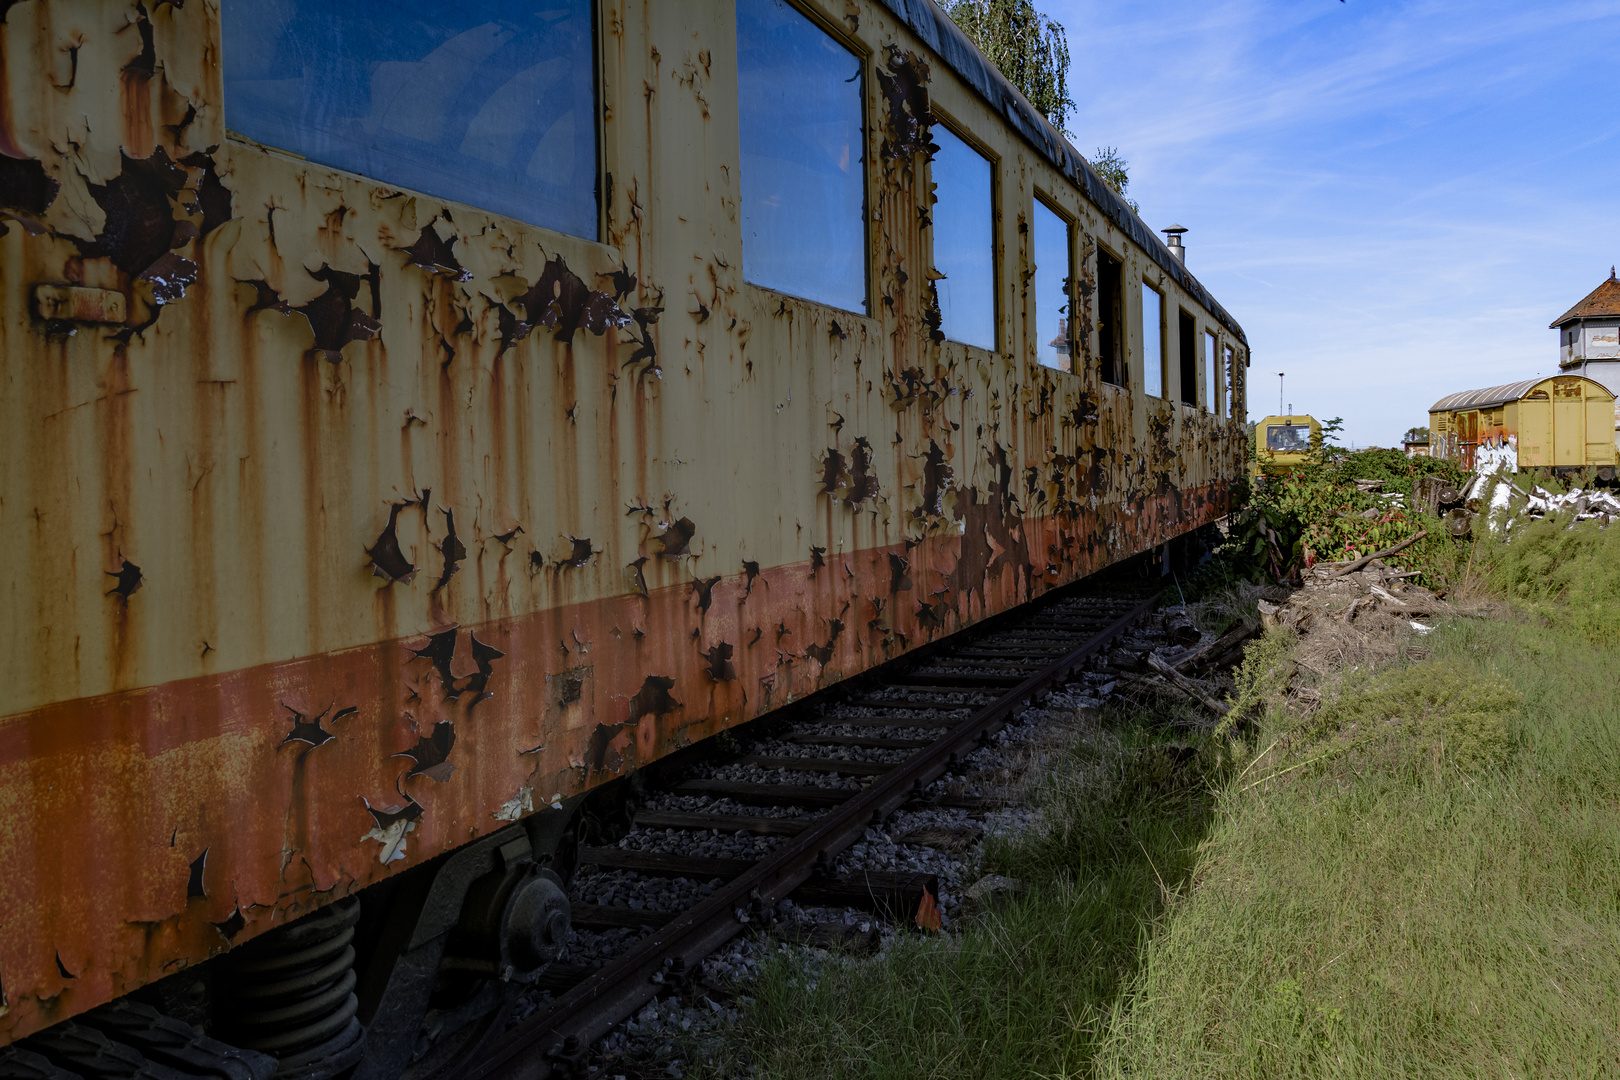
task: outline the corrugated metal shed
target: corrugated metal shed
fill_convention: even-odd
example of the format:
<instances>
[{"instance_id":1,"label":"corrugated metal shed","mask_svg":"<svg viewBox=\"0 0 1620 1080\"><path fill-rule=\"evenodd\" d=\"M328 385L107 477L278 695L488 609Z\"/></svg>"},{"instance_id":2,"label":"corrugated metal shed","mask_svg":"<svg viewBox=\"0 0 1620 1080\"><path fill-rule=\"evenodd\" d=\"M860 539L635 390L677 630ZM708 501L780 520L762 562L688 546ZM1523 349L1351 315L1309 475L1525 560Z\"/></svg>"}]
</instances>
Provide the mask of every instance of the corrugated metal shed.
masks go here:
<instances>
[{"instance_id":1,"label":"corrugated metal shed","mask_svg":"<svg viewBox=\"0 0 1620 1080\"><path fill-rule=\"evenodd\" d=\"M1433 404L1428 411L1432 412L1490 407L1517 400L1543 379L1539 377L1513 383L1480 389L1459 392L1444 397Z\"/></svg>"}]
</instances>

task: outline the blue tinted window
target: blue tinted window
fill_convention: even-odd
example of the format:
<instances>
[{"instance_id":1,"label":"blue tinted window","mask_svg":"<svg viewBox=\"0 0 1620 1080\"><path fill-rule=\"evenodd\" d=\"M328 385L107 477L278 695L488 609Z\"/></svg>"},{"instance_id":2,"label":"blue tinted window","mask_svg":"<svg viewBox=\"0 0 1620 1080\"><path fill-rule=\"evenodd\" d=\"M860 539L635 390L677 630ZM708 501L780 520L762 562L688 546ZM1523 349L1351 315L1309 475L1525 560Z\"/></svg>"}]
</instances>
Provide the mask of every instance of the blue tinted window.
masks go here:
<instances>
[{"instance_id":1,"label":"blue tinted window","mask_svg":"<svg viewBox=\"0 0 1620 1080\"><path fill-rule=\"evenodd\" d=\"M744 277L751 283L861 313L867 311L864 211L862 80L860 60L782 0L737 0L737 14Z\"/></svg>"},{"instance_id":2,"label":"blue tinted window","mask_svg":"<svg viewBox=\"0 0 1620 1080\"><path fill-rule=\"evenodd\" d=\"M1217 340L1213 333L1206 332L1204 336L1205 352L1205 405L1208 410L1218 415L1222 412L1222 407L1217 368Z\"/></svg>"},{"instance_id":3,"label":"blue tinted window","mask_svg":"<svg viewBox=\"0 0 1620 1080\"><path fill-rule=\"evenodd\" d=\"M446 3L421 0L223 0L226 126L247 138L385 183L464 203L573 235L597 237L595 85L591 0L548 0L541 6L482 0Z\"/></svg>"},{"instance_id":4,"label":"blue tinted window","mask_svg":"<svg viewBox=\"0 0 1620 1080\"><path fill-rule=\"evenodd\" d=\"M1032 244L1035 266L1033 297L1034 342L1039 362L1043 365L1070 372L1072 356L1070 343L1068 282L1071 274L1068 224L1044 204L1035 200Z\"/></svg>"},{"instance_id":5,"label":"blue tinted window","mask_svg":"<svg viewBox=\"0 0 1620 1080\"><path fill-rule=\"evenodd\" d=\"M1145 392L1151 396L1163 397L1163 299L1161 293L1144 283L1142 287L1142 328L1144 383Z\"/></svg>"},{"instance_id":6,"label":"blue tinted window","mask_svg":"<svg viewBox=\"0 0 1620 1080\"><path fill-rule=\"evenodd\" d=\"M995 286L991 163L943 126L935 124L932 135L939 148L930 165L937 200L932 213L934 268L945 277L937 282L942 318L942 330L947 338L988 349L995 349Z\"/></svg>"}]
</instances>

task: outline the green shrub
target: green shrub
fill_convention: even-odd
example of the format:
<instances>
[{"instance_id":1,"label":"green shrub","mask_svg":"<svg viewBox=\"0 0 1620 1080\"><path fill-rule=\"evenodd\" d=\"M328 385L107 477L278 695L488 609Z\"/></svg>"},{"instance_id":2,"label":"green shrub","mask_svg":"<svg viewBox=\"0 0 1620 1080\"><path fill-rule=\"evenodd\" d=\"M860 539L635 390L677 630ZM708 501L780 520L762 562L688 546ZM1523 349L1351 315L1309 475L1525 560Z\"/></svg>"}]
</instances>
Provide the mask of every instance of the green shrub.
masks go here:
<instances>
[{"instance_id":1,"label":"green shrub","mask_svg":"<svg viewBox=\"0 0 1620 1080\"><path fill-rule=\"evenodd\" d=\"M1356 759L1354 764L1382 763L1396 767L1449 764L1466 773L1504 766L1514 749L1510 726L1524 699L1499 673L1480 677L1449 664L1427 661L1347 684L1311 718L1300 750L1325 759L1346 755Z\"/></svg>"},{"instance_id":2,"label":"green shrub","mask_svg":"<svg viewBox=\"0 0 1620 1080\"><path fill-rule=\"evenodd\" d=\"M1345 454L1271 477L1248 493L1231 520L1229 538L1214 563L1200 571L1212 586L1235 580L1277 580L1318 562L1352 559L1383 550L1426 530L1429 535L1391 559L1402 567L1421 571L1425 585L1439 586L1455 576L1459 551L1437 518L1410 508L1413 486L1418 478L1432 475L1459 487L1468 475L1451 461L1407 457L1399 451L1374 450ZM1356 479L1379 480L1378 494L1404 495L1406 508L1358 489Z\"/></svg>"},{"instance_id":3,"label":"green shrub","mask_svg":"<svg viewBox=\"0 0 1620 1080\"><path fill-rule=\"evenodd\" d=\"M1216 738L1230 734L1239 726L1253 720L1257 712L1263 712L1275 706L1285 691L1294 670L1293 658L1297 639L1293 631L1281 628L1271 628L1257 641L1250 644L1235 675L1237 694L1231 709L1216 730Z\"/></svg>"}]
</instances>

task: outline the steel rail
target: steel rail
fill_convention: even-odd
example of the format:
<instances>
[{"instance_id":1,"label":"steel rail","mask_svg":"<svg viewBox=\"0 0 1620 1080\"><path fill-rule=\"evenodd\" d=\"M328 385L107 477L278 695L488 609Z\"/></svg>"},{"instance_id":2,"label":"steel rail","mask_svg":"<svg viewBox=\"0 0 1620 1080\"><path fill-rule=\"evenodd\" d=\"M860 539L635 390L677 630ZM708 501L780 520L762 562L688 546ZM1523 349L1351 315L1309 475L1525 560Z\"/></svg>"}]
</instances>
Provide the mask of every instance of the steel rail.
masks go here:
<instances>
[{"instance_id":1,"label":"steel rail","mask_svg":"<svg viewBox=\"0 0 1620 1080\"><path fill-rule=\"evenodd\" d=\"M782 899L862 835L871 824L888 816L952 766L959 754L1049 684L1062 679L1103 646L1118 637L1154 608L1162 594L1155 592L1082 644L1032 675L834 809L827 816L691 908L676 916L626 953L608 963L556 1000L546 1012L500 1036L477 1061L458 1063L456 1074L469 1080L538 1080L580 1069L591 1045L661 991L665 972L685 968L724 945L750 922L749 910Z\"/></svg>"}]
</instances>

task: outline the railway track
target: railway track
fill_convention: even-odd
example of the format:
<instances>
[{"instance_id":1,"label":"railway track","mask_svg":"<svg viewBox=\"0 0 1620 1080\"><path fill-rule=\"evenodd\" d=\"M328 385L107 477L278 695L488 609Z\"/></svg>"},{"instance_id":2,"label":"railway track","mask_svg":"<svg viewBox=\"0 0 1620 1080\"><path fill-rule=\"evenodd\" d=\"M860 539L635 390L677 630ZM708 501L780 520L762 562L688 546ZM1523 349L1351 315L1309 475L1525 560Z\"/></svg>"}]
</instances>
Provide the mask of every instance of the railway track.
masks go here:
<instances>
[{"instance_id":1,"label":"railway track","mask_svg":"<svg viewBox=\"0 0 1620 1080\"><path fill-rule=\"evenodd\" d=\"M791 897L801 904L866 908L897 922L937 926L938 882L927 873L834 873L834 861L872 826L905 807L984 809L988 800L931 792L933 786L1044 690L1068 678L1154 608L1158 594L1117 584L1091 584L1020 608L796 706L784 718L756 721L726 755L692 763L643 794L623 843L583 843L576 852L579 872L669 879L686 884L690 905L674 911L574 900L575 929L594 936L639 930L644 936L600 966L556 963L538 987L550 996L519 1023L508 1005L482 1023L480 1034L436 1062L420 1061L410 1075L499 1080L586 1076L593 1044L656 996L690 985L707 957ZM657 848L658 836L743 837L725 853Z\"/></svg>"}]
</instances>

